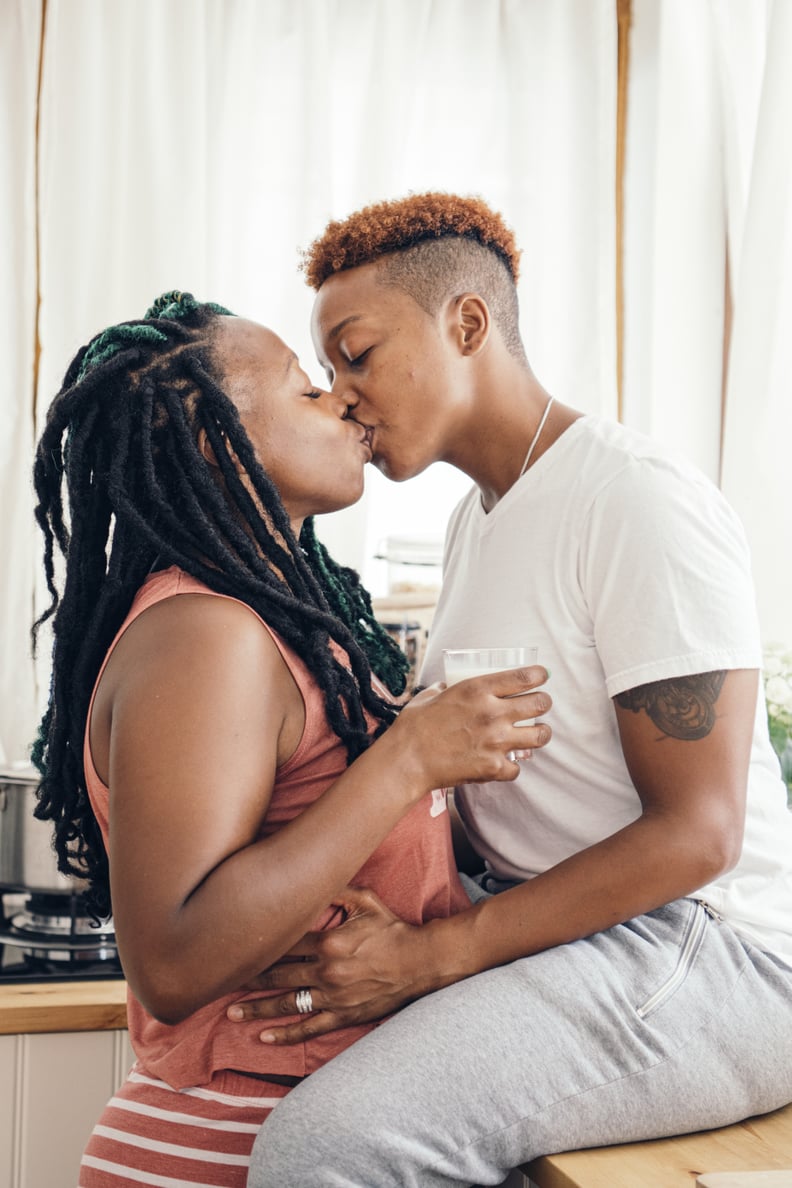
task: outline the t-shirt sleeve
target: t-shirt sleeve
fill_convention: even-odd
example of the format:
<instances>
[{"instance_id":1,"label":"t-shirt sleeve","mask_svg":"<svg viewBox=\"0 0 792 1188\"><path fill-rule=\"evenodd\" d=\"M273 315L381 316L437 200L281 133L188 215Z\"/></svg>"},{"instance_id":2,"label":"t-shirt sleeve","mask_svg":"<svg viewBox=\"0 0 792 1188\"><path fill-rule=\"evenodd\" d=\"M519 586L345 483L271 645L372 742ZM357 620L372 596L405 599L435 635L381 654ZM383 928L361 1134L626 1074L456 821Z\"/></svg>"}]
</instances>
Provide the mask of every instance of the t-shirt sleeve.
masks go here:
<instances>
[{"instance_id":1,"label":"t-shirt sleeve","mask_svg":"<svg viewBox=\"0 0 792 1188\"><path fill-rule=\"evenodd\" d=\"M589 509L580 550L580 581L594 626L595 644L603 666L609 697L651 681L713 670L761 667L762 656L749 554L742 526L723 496L703 475L684 469L672 458L633 458L598 492Z\"/></svg>"}]
</instances>

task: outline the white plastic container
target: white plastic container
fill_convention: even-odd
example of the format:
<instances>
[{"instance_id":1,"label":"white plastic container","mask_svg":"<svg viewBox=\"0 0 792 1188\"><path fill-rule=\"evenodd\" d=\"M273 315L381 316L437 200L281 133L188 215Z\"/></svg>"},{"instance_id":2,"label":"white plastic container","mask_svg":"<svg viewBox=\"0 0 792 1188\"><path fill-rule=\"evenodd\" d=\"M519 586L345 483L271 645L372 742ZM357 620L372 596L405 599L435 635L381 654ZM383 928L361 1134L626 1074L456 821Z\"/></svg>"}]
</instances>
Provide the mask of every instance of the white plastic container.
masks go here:
<instances>
[{"instance_id":1,"label":"white plastic container","mask_svg":"<svg viewBox=\"0 0 792 1188\"><path fill-rule=\"evenodd\" d=\"M439 590L441 584L443 545L442 541L432 538L389 536L382 542L377 557L387 562L388 595Z\"/></svg>"}]
</instances>

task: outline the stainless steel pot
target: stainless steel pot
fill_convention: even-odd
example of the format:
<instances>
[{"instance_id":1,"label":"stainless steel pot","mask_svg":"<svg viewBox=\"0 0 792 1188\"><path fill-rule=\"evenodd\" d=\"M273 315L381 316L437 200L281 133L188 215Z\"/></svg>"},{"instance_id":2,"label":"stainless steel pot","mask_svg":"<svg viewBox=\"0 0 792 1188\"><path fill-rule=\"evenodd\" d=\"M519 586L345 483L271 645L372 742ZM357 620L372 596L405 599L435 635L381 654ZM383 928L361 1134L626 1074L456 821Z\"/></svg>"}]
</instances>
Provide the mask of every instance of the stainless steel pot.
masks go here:
<instances>
[{"instance_id":1,"label":"stainless steel pot","mask_svg":"<svg viewBox=\"0 0 792 1188\"><path fill-rule=\"evenodd\" d=\"M88 885L84 880L62 875L57 869L57 861L52 845L52 823L34 818L38 773L32 768L0 767L0 888L47 894L70 894L83 892Z\"/></svg>"}]
</instances>

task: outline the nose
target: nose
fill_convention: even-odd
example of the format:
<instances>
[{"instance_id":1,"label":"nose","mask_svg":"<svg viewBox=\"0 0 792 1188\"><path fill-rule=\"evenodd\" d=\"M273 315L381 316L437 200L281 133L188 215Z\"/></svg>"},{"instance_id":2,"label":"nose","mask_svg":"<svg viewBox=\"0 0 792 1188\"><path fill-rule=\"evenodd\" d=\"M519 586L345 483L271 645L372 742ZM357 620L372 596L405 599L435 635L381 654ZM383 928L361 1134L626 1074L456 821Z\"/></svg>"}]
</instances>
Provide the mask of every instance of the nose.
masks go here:
<instances>
[{"instance_id":1,"label":"nose","mask_svg":"<svg viewBox=\"0 0 792 1188\"><path fill-rule=\"evenodd\" d=\"M350 414L355 402L348 393L342 393L336 390L335 386L330 389L326 389L328 406L338 415L340 419L346 419Z\"/></svg>"},{"instance_id":2,"label":"nose","mask_svg":"<svg viewBox=\"0 0 792 1188\"><path fill-rule=\"evenodd\" d=\"M339 414L344 418L351 416L360 399L350 387L344 384L336 377L331 389L331 396L338 405L340 412Z\"/></svg>"}]
</instances>

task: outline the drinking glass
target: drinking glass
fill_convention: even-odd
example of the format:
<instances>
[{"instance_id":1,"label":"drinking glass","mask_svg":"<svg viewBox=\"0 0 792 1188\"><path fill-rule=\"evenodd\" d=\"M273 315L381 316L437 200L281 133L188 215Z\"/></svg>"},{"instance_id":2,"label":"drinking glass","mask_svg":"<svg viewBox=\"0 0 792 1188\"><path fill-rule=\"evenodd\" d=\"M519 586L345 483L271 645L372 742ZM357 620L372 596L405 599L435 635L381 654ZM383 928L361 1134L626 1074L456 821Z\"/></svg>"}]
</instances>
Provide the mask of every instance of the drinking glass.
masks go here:
<instances>
[{"instance_id":1,"label":"drinking glass","mask_svg":"<svg viewBox=\"0 0 792 1188\"><path fill-rule=\"evenodd\" d=\"M530 666L536 663L538 658L538 646L514 646L508 647L460 649L444 650L444 670L446 683L449 687L459 681L483 675L510 669ZM516 721L515 726L534 725L535 718Z\"/></svg>"}]
</instances>

